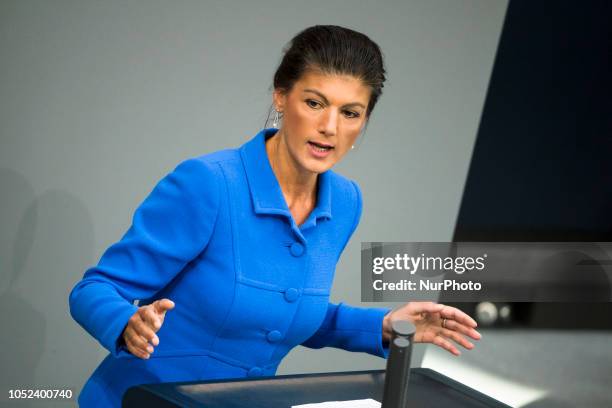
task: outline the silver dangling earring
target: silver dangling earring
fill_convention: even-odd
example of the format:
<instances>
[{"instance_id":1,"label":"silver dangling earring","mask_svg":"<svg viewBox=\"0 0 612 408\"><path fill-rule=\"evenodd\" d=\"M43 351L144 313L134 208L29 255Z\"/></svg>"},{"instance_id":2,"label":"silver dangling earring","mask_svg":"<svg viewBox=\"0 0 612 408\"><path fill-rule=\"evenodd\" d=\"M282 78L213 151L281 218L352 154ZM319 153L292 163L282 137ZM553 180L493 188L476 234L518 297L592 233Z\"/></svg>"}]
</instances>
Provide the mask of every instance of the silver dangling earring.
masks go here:
<instances>
[{"instance_id":1,"label":"silver dangling earring","mask_svg":"<svg viewBox=\"0 0 612 408\"><path fill-rule=\"evenodd\" d=\"M353 144L351 147L351 149L352 151L355 147Z\"/></svg>"},{"instance_id":2,"label":"silver dangling earring","mask_svg":"<svg viewBox=\"0 0 612 408\"><path fill-rule=\"evenodd\" d=\"M275 110L275 113L272 125L273 128L278 128L279 116L279 111L277 110Z\"/></svg>"}]
</instances>

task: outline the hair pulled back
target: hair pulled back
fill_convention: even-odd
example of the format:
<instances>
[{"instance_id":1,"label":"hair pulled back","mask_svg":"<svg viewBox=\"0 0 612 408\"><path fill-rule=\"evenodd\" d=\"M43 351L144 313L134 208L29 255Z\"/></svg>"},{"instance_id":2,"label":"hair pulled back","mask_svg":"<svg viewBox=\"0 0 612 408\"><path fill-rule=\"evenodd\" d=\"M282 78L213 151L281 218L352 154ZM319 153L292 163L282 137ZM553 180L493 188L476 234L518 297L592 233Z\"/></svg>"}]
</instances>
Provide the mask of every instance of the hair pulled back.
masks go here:
<instances>
[{"instance_id":1,"label":"hair pulled back","mask_svg":"<svg viewBox=\"0 0 612 408\"><path fill-rule=\"evenodd\" d=\"M327 74L350 75L360 79L364 84L370 87L371 93L366 115L369 117L381 94L385 79L385 72L382 53L378 45L365 35L350 29L333 25L317 25L305 29L296 35L285 48L282 60L274 75L273 88L289 92L297 81L309 70L318 70Z\"/></svg>"}]
</instances>

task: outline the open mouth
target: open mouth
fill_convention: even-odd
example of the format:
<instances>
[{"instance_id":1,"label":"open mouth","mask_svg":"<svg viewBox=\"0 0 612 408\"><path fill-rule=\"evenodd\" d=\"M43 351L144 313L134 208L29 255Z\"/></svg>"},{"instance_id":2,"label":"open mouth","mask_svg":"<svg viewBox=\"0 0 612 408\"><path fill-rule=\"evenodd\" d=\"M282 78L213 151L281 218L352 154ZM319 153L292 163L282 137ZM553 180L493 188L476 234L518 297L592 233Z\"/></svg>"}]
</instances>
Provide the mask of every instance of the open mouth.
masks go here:
<instances>
[{"instance_id":1,"label":"open mouth","mask_svg":"<svg viewBox=\"0 0 612 408\"><path fill-rule=\"evenodd\" d=\"M312 146L315 151L322 152L326 152L331 150L335 147L334 146L326 144L318 143L309 141L308 144Z\"/></svg>"}]
</instances>

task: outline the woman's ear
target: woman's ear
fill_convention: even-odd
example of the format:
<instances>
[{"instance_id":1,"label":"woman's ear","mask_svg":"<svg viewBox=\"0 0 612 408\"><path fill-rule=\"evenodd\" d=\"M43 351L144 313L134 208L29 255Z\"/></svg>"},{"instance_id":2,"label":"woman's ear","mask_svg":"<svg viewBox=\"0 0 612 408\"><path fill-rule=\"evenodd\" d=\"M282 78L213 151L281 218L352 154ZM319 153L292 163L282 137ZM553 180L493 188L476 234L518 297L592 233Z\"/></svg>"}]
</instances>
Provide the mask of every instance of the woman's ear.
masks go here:
<instances>
[{"instance_id":1,"label":"woman's ear","mask_svg":"<svg viewBox=\"0 0 612 408\"><path fill-rule=\"evenodd\" d=\"M286 92L283 90L276 88L273 92L273 104L275 109L280 112L283 112L285 104L286 98Z\"/></svg>"}]
</instances>

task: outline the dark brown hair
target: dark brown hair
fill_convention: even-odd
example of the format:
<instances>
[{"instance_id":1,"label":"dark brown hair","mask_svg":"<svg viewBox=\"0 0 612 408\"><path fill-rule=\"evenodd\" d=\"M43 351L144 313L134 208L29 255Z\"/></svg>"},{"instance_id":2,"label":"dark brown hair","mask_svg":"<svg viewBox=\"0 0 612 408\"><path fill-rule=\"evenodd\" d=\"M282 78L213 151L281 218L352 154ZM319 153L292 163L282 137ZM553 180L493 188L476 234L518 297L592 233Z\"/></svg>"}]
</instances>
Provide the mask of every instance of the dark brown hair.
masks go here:
<instances>
[{"instance_id":1,"label":"dark brown hair","mask_svg":"<svg viewBox=\"0 0 612 408\"><path fill-rule=\"evenodd\" d=\"M356 31L343 27L331 25L317 25L305 29L296 35L285 48L282 60L276 71L273 84L274 88L289 92L293 86L307 70L319 70L325 73L332 74L350 75L360 79L366 85L370 87L371 93L366 115L368 119L382 92L383 85L386 78L382 54L378 45L365 35Z\"/></svg>"}]
</instances>

